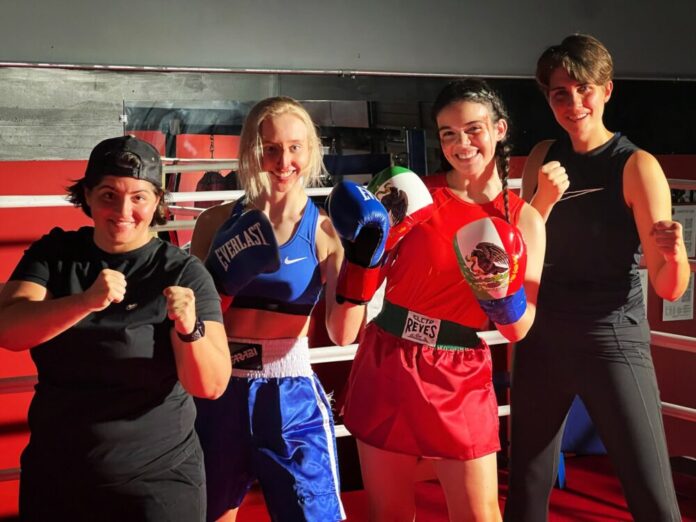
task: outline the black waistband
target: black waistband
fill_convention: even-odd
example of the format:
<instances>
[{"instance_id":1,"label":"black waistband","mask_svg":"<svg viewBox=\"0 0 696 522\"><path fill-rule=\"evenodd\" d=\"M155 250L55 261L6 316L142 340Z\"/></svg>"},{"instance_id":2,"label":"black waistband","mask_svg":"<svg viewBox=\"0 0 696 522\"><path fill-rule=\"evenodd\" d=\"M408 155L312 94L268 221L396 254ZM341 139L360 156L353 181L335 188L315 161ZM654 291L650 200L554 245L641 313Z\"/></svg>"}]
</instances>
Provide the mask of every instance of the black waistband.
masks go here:
<instances>
[{"instance_id":1,"label":"black waistband","mask_svg":"<svg viewBox=\"0 0 696 522\"><path fill-rule=\"evenodd\" d=\"M486 346L478 336L475 329L449 321L429 317L409 310L384 300L383 310L372 320L380 327L391 334L414 342L444 349L456 350L476 348L482 348Z\"/></svg>"}]
</instances>

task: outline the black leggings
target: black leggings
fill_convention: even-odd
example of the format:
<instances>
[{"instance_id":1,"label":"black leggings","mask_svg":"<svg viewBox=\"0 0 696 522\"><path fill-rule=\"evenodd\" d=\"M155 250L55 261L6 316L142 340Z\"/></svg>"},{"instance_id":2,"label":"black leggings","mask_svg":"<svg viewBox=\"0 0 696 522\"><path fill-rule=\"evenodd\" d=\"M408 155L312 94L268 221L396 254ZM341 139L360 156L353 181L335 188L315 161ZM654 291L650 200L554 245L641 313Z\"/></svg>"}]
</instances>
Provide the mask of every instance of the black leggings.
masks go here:
<instances>
[{"instance_id":1,"label":"black leggings","mask_svg":"<svg viewBox=\"0 0 696 522\"><path fill-rule=\"evenodd\" d=\"M571 321L538 317L526 340L515 346L512 379L510 489L504 516L506 522L519 521L538 522L547 520L549 498L556 476L563 429L567 413L576 394L583 400L609 454L623 487L629 508L635 520L648 522L681 521L672 479L664 432L659 395L649 346L649 328L646 320L637 325L626 317L620 324L575 324Z\"/></svg>"}]
</instances>

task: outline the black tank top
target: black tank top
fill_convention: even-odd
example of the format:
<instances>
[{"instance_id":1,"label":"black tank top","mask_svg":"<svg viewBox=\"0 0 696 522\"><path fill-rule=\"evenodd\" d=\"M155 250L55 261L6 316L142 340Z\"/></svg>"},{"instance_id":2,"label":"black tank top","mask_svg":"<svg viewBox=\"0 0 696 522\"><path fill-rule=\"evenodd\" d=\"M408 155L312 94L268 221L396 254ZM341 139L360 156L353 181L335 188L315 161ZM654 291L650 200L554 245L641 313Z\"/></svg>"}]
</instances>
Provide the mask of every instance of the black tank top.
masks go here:
<instances>
[{"instance_id":1,"label":"black tank top","mask_svg":"<svg viewBox=\"0 0 696 522\"><path fill-rule=\"evenodd\" d=\"M570 315L578 319L615 323L627 316L638 322L644 315L644 306L638 269L640 257L640 241L632 212L625 202L623 194L623 178L625 162L638 148L625 137L617 133L607 143L585 154L575 153L567 136L553 143L544 162L557 160L566 168L570 181L569 191L602 189L575 197L568 194L554 206L547 222L547 248L538 302L540 309L546 313Z\"/></svg>"}]
</instances>

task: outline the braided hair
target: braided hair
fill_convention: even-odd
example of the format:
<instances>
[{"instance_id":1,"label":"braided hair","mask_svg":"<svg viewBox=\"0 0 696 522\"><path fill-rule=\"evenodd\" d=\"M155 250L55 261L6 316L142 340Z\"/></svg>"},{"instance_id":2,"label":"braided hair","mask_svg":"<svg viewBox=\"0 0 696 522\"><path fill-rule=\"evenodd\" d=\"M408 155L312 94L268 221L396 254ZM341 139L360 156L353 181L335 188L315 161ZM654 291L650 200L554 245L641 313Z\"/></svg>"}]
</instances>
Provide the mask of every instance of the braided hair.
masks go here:
<instances>
[{"instance_id":1,"label":"braided hair","mask_svg":"<svg viewBox=\"0 0 696 522\"><path fill-rule=\"evenodd\" d=\"M468 101L486 105L494 123L502 119L509 123L508 112L499 94L492 89L484 80L476 78L465 78L451 81L439 92L432 109L432 119L437 123L437 117L444 108L454 103ZM505 137L496 144L495 155L497 169L502 182L505 214L505 218L509 223L509 206L508 185L509 169L512 146L507 139L508 132ZM441 150L441 169L445 171L453 169Z\"/></svg>"}]
</instances>

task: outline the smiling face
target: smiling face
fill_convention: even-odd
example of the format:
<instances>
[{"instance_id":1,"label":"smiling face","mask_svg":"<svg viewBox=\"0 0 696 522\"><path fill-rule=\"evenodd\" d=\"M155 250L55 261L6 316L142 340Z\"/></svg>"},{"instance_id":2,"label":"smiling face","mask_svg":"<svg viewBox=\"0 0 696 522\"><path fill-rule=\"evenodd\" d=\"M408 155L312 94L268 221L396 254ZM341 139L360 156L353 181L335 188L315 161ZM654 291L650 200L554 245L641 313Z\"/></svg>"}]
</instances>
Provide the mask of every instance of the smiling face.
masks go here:
<instances>
[{"instance_id":1,"label":"smiling face","mask_svg":"<svg viewBox=\"0 0 696 522\"><path fill-rule=\"evenodd\" d=\"M306 125L300 118L288 112L275 116L269 116L261 122L260 132L262 147L262 170L268 173L272 189L276 191L286 192L295 187L302 187L302 183L298 181L306 172L310 159L308 132Z\"/></svg>"},{"instance_id":2,"label":"smiling face","mask_svg":"<svg viewBox=\"0 0 696 522\"><path fill-rule=\"evenodd\" d=\"M97 246L108 253L118 253L131 251L148 243L151 237L149 227L152 222L160 200L154 186L148 181L128 177L116 176L105 176L93 189L85 189L85 199L90 209L95 228L94 235L94 240Z\"/></svg>"},{"instance_id":3,"label":"smiling face","mask_svg":"<svg viewBox=\"0 0 696 522\"><path fill-rule=\"evenodd\" d=\"M436 118L441 146L444 155L454 170L468 176L478 176L495 168L495 153L497 143L504 139L507 129L507 124L504 119L500 119L496 122L492 121L489 108L486 104L470 101L457 101L446 106L438 113Z\"/></svg>"},{"instance_id":4,"label":"smiling face","mask_svg":"<svg viewBox=\"0 0 696 522\"><path fill-rule=\"evenodd\" d=\"M556 120L569 135L574 144L587 143L604 140L605 129L603 121L604 106L610 98L614 83L610 81L603 85L579 81L572 78L564 68L558 66L549 77L548 100Z\"/></svg>"}]
</instances>

